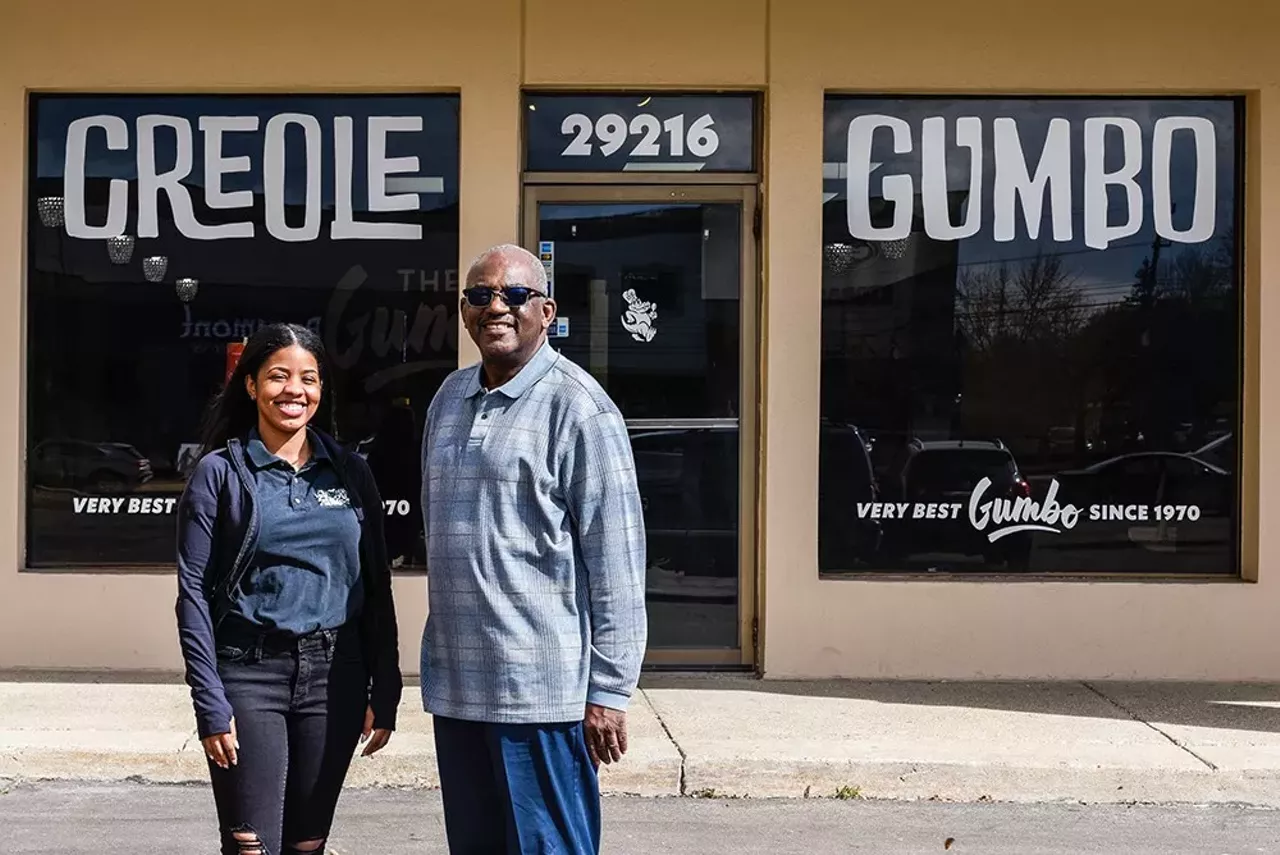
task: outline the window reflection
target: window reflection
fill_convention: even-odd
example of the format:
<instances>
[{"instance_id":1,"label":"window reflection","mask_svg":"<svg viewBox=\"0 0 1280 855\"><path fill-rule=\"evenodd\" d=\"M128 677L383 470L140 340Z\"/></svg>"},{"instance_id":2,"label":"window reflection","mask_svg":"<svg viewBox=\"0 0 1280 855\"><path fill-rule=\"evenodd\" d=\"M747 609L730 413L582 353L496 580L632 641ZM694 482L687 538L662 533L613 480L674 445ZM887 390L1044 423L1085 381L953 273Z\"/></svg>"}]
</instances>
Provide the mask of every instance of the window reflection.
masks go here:
<instances>
[{"instance_id":1,"label":"window reflection","mask_svg":"<svg viewBox=\"0 0 1280 855\"><path fill-rule=\"evenodd\" d=\"M646 587L650 649L734 648L740 644L738 609L739 577L739 399L740 393L741 205L730 203L539 203L539 244L550 256L558 318L566 323L565 334L553 337L552 346L593 374L627 418L645 519L647 551Z\"/></svg>"},{"instance_id":2,"label":"window reflection","mask_svg":"<svg viewBox=\"0 0 1280 855\"><path fill-rule=\"evenodd\" d=\"M388 507L388 540L397 563L408 566L423 559L417 485L419 415L457 358L458 98L449 96L39 96L32 98L28 275L28 567L172 564L175 503L196 460L203 409L225 379L235 346L266 322L288 321L310 326L323 336L335 367L325 394L337 402L335 423L323 425L369 459Z\"/></svg>"},{"instance_id":3,"label":"window reflection","mask_svg":"<svg viewBox=\"0 0 1280 855\"><path fill-rule=\"evenodd\" d=\"M736 427L711 428L632 429L631 440L645 517L648 564L646 585L651 648L709 648L738 645L738 580L739 550L738 501L739 434Z\"/></svg>"},{"instance_id":4,"label":"window reflection","mask_svg":"<svg viewBox=\"0 0 1280 855\"><path fill-rule=\"evenodd\" d=\"M856 570L1236 573L1238 486L1235 461L1240 399L1239 103L1233 100L877 99L830 97L826 109L823 218L822 413L826 430L857 432L870 463L869 490L833 485L855 457L823 438L820 565L824 573ZM879 531L850 541L860 528Z\"/></svg>"}]
</instances>

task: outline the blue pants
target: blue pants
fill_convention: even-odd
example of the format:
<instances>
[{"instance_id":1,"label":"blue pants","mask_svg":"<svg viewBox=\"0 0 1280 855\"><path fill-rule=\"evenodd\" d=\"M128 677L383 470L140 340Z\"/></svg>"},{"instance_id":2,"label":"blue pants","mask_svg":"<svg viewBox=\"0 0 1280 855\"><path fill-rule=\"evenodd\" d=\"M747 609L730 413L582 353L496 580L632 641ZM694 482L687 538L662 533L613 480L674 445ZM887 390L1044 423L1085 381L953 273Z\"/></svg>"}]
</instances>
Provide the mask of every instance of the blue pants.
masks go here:
<instances>
[{"instance_id":1,"label":"blue pants","mask_svg":"<svg viewBox=\"0 0 1280 855\"><path fill-rule=\"evenodd\" d=\"M597 855L600 846L601 812L597 773L587 751L582 723L531 725L499 725L436 717L433 722L449 850L454 855L544 855Z\"/></svg>"}]
</instances>

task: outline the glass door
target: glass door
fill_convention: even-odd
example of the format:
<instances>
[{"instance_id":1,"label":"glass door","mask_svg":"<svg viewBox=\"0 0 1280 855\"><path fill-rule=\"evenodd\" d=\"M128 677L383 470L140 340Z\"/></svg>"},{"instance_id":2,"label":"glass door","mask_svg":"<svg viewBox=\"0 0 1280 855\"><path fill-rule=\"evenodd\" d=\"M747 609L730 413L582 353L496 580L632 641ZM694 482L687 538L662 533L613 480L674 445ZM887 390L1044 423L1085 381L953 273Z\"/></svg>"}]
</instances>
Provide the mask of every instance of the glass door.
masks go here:
<instances>
[{"instance_id":1,"label":"glass door","mask_svg":"<svg viewBox=\"0 0 1280 855\"><path fill-rule=\"evenodd\" d=\"M756 257L754 235L755 189L740 187L592 187L534 186L525 191L525 244L543 258L558 308L551 345L590 372L617 403L629 425L645 513L648 554L649 665L750 665L754 662Z\"/></svg>"}]
</instances>

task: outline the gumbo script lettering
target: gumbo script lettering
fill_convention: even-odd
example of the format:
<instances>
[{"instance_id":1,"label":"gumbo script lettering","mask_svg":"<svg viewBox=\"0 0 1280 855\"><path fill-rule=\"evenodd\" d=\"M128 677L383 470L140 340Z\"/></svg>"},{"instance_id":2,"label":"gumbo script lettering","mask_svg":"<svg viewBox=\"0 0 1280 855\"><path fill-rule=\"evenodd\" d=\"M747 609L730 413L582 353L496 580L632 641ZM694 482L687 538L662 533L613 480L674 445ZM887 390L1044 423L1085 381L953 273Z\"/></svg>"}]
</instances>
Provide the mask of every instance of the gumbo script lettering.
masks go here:
<instances>
[{"instance_id":1,"label":"gumbo script lettering","mask_svg":"<svg viewBox=\"0 0 1280 855\"><path fill-rule=\"evenodd\" d=\"M1056 479L1051 482L1042 501L1026 497L1009 498L987 497L993 481L984 477L973 489L967 502L912 502L894 503L866 502L857 504L857 514L860 519L900 520L960 521L967 508L967 521L975 530L985 533L989 541L994 542L1020 532L1038 531L1057 533L1076 528L1083 511L1072 504L1063 504L1058 501L1059 484Z\"/></svg>"}]
</instances>

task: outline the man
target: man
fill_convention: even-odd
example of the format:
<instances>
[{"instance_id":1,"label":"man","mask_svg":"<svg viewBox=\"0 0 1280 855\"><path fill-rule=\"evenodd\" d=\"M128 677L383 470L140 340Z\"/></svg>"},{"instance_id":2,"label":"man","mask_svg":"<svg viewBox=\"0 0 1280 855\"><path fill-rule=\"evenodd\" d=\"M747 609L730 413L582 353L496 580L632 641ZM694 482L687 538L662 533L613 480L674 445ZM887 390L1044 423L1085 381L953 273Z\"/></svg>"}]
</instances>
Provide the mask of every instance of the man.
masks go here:
<instances>
[{"instance_id":1,"label":"man","mask_svg":"<svg viewBox=\"0 0 1280 855\"><path fill-rule=\"evenodd\" d=\"M421 667L424 708L433 715L448 840L454 853L596 853L600 844L599 764L619 761L627 749L626 708L637 683L646 642L644 526L631 449L621 413L593 377L552 349L545 333L556 314L544 269L534 254L505 244L483 253L468 271L461 310L466 329L481 351L481 364L451 373L428 408L423 443L422 503L427 541L430 609L423 639Z\"/></svg>"}]
</instances>

